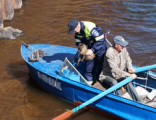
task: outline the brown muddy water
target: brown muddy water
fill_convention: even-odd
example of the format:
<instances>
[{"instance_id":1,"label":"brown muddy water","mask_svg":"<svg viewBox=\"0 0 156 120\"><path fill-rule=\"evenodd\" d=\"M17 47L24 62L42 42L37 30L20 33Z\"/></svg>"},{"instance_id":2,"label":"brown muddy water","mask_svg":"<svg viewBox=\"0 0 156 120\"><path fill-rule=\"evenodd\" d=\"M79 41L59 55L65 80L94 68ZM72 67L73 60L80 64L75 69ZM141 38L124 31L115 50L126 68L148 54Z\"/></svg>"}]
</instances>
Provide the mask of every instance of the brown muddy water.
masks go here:
<instances>
[{"instance_id":1,"label":"brown muddy water","mask_svg":"<svg viewBox=\"0 0 156 120\"><path fill-rule=\"evenodd\" d=\"M71 0L23 0L23 5L21 9L15 11L15 15L12 21L4 21L4 26L11 26L14 28L18 28L24 32L24 36L19 37L15 40L0 40L0 97L0 120L49 120L62 113L66 109L71 109L75 107L75 106L68 103L47 92L42 89L35 83L31 77L24 61L21 56L20 51L21 42L23 41L28 44L51 44L62 45L66 46L75 47L74 36L67 34L68 30L67 26L68 22L72 19L77 19L81 21L90 21L94 22L103 29L104 33L110 30L112 31L108 37L111 43L113 37L117 35L123 36L129 43L128 49L133 60L133 64L140 66L150 65L156 63L156 0L138 0L126 0L82 0L77 1ZM109 120L111 119L96 113L89 111L83 111L69 119L74 120Z\"/></svg>"}]
</instances>

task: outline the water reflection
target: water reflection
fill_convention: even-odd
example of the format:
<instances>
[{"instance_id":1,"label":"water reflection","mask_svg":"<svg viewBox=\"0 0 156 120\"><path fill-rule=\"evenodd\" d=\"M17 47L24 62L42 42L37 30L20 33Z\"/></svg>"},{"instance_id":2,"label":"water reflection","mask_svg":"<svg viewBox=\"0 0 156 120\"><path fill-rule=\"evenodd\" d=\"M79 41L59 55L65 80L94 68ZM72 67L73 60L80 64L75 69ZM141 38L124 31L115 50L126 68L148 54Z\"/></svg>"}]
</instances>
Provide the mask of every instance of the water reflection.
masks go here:
<instances>
[{"instance_id":1,"label":"water reflection","mask_svg":"<svg viewBox=\"0 0 156 120\"><path fill-rule=\"evenodd\" d=\"M11 26L20 29L24 32L24 36L19 37L15 40L0 40L0 64L1 67L0 72L0 92L1 96L0 103L0 113L1 119L24 120L31 120L39 119L41 120L50 119L59 114L66 109L72 109L74 106L46 92L41 88L38 87L36 83L30 83L34 80L29 76L29 72L26 65L21 57L20 50L20 46L23 41L28 44L54 44L75 47L74 36L67 34L68 30L67 23L72 19L77 19L82 21L87 20L94 22L103 29L104 33L111 30L110 34L108 38L112 43L112 38L117 35L121 35L130 43L128 49L133 60L133 64L140 66L155 64L156 57L155 56L156 52L155 50L156 40L155 42L156 34L156 6L155 4L156 0L143 0L139 1L133 0L107 0L103 1L99 0L81 0L77 1L69 0L64 1L62 0L53 1L45 0L24 0L23 5L21 9L16 11L13 20L4 22L4 26ZM91 120L108 119L96 113L87 111L81 113L75 117L70 118L74 120L87 119Z\"/></svg>"}]
</instances>

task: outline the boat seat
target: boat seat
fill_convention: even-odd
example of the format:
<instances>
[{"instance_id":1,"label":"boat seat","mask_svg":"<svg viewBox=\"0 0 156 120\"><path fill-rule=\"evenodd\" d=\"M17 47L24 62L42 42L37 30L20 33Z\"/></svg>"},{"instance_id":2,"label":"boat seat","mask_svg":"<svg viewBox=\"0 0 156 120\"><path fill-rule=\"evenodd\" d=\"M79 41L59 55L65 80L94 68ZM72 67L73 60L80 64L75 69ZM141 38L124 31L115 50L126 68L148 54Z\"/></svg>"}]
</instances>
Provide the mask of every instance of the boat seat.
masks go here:
<instances>
[{"instance_id":1,"label":"boat seat","mask_svg":"<svg viewBox=\"0 0 156 120\"><path fill-rule=\"evenodd\" d=\"M94 87L104 91L109 88L108 87L106 84L102 84L98 81L92 86Z\"/></svg>"}]
</instances>

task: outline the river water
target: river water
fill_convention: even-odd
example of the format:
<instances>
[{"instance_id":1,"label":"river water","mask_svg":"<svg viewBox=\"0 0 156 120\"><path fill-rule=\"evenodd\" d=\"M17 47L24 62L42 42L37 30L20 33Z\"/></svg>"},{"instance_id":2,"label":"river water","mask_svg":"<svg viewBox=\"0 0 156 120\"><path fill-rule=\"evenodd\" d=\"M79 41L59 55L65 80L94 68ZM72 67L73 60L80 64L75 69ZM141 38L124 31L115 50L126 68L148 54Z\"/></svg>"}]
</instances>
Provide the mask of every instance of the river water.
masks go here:
<instances>
[{"instance_id":1,"label":"river water","mask_svg":"<svg viewBox=\"0 0 156 120\"><path fill-rule=\"evenodd\" d=\"M58 115L62 113L66 109L71 109L75 107L75 106L68 103L45 91L38 86L31 77L24 61L21 56L20 51L21 42L23 41L28 44L51 44L62 45L66 46L75 47L74 35L68 35L68 29L67 25L69 21L73 19L77 19L80 21L91 21L95 23L103 29L103 32L107 32L111 30L110 34L108 37L111 43L114 36L119 35L123 36L129 43L127 48L133 60L133 64L140 66L155 64L156 62L156 48L155 50L156 42L156 0L134 0L81 0L77 1L69 0L23 0L23 5L20 10L16 10L14 18L10 21L5 21L3 26L11 26L14 28L18 28L24 32L24 36L19 37L15 40L0 40L0 83L0 120L49 120ZM89 111L83 111L69 119L74 120L109 120L111 119L96 113Z\"/></svg>"}]
</instances>

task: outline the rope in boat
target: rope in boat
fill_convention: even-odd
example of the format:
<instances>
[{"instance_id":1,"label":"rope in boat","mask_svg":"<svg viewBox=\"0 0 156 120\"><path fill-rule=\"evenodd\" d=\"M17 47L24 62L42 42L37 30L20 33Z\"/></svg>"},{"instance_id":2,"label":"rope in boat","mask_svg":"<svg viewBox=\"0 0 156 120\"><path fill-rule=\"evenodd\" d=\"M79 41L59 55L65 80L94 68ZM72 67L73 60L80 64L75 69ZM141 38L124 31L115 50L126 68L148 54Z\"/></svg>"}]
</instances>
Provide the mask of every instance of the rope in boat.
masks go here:
<instances>
[{"instance_id":1,"label":"rope in boat","mask_svg":"<svg viewBox=\"0 0 156 120\"><path fill-rule=\"evenodd\" d=\"M147 87L147 82L149 73L149 69L147 72L147 73L145 86L145 91ZM147 98L145 96L145 102Z\"/></svg>"},{"instance_id":2,"label":"rope in boat","mask_svg":"<svg viewBox=\"0 0 156 120\"><path fill-rule=\"evenodd\" d=\"M156 76L152 75L154 73L150 73L152 72L150 71L146 73L147 75L147 76L151 77L151 78L156 80ZM147 78L137 77L137 79L145 80L149 78L145 77Z\"/></svg>"},{"instance_id":3,"label":"rope in boat","mask_svg":"<svg viewBox=\"0 0 156 120\"><path fill-rule=\"evenodd\" d=\"M137 77L137 79L146 80L147 80L147 78Z\"/></svg>"},{"instance_id":4,"label":"rope in boat","mask_svg":"<svg viewBox=\"0 0 156 120\"><path fill-rule=\"evenodd\" d=\"M153 79L155 79L156 81L156 76L152 75L152 73L150 72L146 74L148 74L148 76L149 76Z\"/></svg>"},{"instance_id":5,"label":"rope in boat","mask_svg":"<svg viewBox=\"0 0 156 120\"><path fill-rule=\"evenodd\" d=\"M145 86L145 90L147 87L147 83L149 70L148 69L147 73Z\"/></svg>"},{"instance_id":6,"label":"rope in boat","mask_svg":"<svg viewBox=\"0 0 156 120\"><path fill-rule=\"evenodd\" d=\"M33 47L31 47L27 44L23 42L22 41L22 45L24 45L27 49L31 51L30 59L29 60L30 62L34 62L39 61L39 58L43 58L44 56L48 55L48 54L44 52L46 50L52 48L50 47L54 47L52 46L47 48L37 49L37 51L35 50L37 52L34 52ZM34 57L35 55L35 59Z\"/></svg>"}]
</instances>

